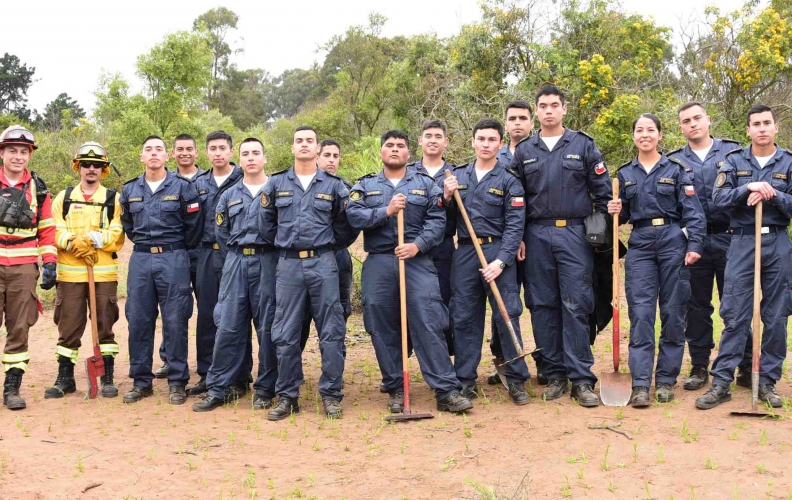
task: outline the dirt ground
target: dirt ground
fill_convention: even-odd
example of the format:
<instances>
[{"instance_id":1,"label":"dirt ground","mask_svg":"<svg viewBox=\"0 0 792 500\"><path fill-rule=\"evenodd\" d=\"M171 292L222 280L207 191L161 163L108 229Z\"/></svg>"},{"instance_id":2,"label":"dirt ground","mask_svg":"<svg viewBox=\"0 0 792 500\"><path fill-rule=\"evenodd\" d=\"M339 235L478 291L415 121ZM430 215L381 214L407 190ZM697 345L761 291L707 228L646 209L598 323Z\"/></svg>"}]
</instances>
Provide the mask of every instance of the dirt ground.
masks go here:
<instances>
[{"instance_id":1,"label":"dirt ground","mask_svg":"<svg viewBox=\"0 0 792 500\"><path fill-rule=\"evenodd\" d=\"M678 386L676 402L640 409L603 407L584 410L567 396L549 403L535 397L528 406L515 407L502 388L483 385L486 395L466 417L436 412L433 396L419 374L413 358L414 411L434 413L435 419L395 424L385 422L387 396L378 393L379 372L372 347L358 315L350 317L343 420L325 421L318 400L319 348L313 335L304 358L307 378L301 397L302 414L277 423L266 421L266 412L253 412L250 398L209 413L193 413L190 402L177 408L167 403L167 382L155 381L156 395L134 405L123 405L120 398L82 402L86 383L82 365L78 365L78 392L60 400L44 400L43 393L57 375L54 350L58 335L48 312L31 331L31 363L21 390L29 408L15 413L0 407L0 499L224 499L283 498L350 499L432 499L678 498L713 499L792 498L792 405L787 397L780 421L731 417L728 411L750 407L750 392L739 388L732 402L706 412L695 410L694 400L701 392L687 393ZM123 318L116 326L122 351L117 360L117 380L121 395L131 387L126 350L127 323ZM595 373L609 369L611 356L610 329L597 340ZM484 360L479 371L481 385L491 368L488 347L484 346ZM788 370L778 387L782 395L792 395ZM626 435L609 430L591 430L589 425L609 424ZM194 319L190 327L191 365L194 369ZM627 328L623 328L622 357L626 364ZM530 331L528 313L522 316L523 331ZM82 345L80 360L90 355L88 345ZM83 339L90 344L90 329Z\"/></svg>"}]
</instances>

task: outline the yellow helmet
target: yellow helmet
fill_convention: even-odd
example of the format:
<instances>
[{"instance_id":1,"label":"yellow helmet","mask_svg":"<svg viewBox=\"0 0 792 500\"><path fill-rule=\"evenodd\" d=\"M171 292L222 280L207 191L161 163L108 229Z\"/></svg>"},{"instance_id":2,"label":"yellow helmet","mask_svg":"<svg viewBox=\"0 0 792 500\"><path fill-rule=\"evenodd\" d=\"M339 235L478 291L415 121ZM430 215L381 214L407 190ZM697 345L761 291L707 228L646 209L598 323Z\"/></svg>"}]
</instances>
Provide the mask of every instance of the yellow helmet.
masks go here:
<instances>
[{"instance_id":1,"label":"yellow helmet","mask_svg":"<svg viewBox=\"0 0 792 500\"><path fill-rule=\"evenodd\" d=\"M79 148L73 160L73 170L78 173L80 172L80 164L102 164L102 170L101 179L109 175L109 171L110 164L106 150L97 142L86 142Z\"/></svg>"}]
</instances>

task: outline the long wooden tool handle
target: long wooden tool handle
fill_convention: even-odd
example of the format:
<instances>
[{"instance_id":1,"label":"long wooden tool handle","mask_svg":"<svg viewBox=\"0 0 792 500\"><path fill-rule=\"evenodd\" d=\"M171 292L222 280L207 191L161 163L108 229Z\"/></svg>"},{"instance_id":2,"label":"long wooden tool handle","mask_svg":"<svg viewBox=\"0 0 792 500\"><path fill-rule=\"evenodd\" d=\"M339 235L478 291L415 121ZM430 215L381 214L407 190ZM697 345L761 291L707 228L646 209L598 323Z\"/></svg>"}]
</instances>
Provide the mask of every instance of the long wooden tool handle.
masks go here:
<instances>
[{"instance_id":1,"label":"long wooden tool handle","mask_svg":"<svg viewBox=\"0 0 792 500\"><path fill-rule=\"evenodd\" d=\"M408 359L407 336L408 332L407 321L406 282L406 274L405 261L401 259L398 260L399 270L399 289L400 305L401 327L401 341L403 374L404 396L404 414L410 414L410 406L409 375L408 374ZM404 209L397 211L397 221L398 243L399 247L404 244Z\"/></svg>"},{"instance_id":2,"label":"long wooden tool handle","mask_svg":"<svg viewBox=\"0 0 792 500\"><path fill-rule=\"evenodd\" d=\"M523 356L524 352L520 344L499 290L495 281L493 279L489 284L502 318L506 325L510 335L513 344L517 352L518 357ZM486 268L488 264L477 238L476 234L469 217L458 190L454 190L454 198L456 203L462 216L475 249L481 264L482 268ZM446 178L451 177L451 171L446 169L445 174Z\"/></svg>"},{"instance_id":3,"label":"long wooden tool handle","mask_svg":"<svg viewBox=\"0 0 792 500\"><path fill-rule=\"evenodd\" d=\"M614 372L618 372L620 361L620 351L619 347L620 339L620 289L619 274L620 268L619 247L619 214L612 214L613 222L613 259L612 306L613 310L612 329L612 347ZM613 179L613 200L619 199L619 182L618 177Z\"/></svg>"},{"instance_id":4,"label":"long wooden tool handle","mask_svg":"<svg viewBox=\"0 0 792 500\"><path fill-rule=\"evenodd\" d=\"M100 352L98 332L98 319L96 305L96 295L94 274L93 267L89 265L87 268L88 276L90 313L92 336L94 351L95 356L101 356Z\"/></svg>"},{"instance_id":5,"label":"long wooden tool handle","mask_svg":"<svg viewBox=\"0 0 792 500\"><path fill-rule=\"evenodd\" d=\"M762 222L763 202L759 201L756 206L755 211L755 245L754 268L753 306L752 329L752 340L753 344L752 365L752 410L757 412L758 404L758 394L760 363L761 339L761 312L760 308L761 296L761 280Z\"/></svg>"}]
</instances>

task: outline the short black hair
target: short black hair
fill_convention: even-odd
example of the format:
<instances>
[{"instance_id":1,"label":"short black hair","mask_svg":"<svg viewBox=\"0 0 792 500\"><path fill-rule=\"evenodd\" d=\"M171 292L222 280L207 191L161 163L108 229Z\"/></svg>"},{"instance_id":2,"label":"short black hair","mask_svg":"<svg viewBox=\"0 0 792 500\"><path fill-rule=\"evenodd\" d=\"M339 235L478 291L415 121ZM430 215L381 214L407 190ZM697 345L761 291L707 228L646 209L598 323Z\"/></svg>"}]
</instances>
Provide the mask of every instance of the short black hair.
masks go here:
<instances>
[{"instance_id":1,"label":"short black hair","mask_svg":"<svg viewBox=\"0 0 792 500\"><path fill-rule=\"evenodd\" d=\"M447 135L447 130L446 126L442 121L438 120L426 120L423 124L422 128L422 132L428 129L433 128L438 128L442 130L444 135Z\"/></svg>"},{"instance_id":2,"label":"short black hair","mask_svg":"<svg viewBox=\"0 0 792 500\"><path fill-rule=\"evenodd\" d=\"M145 146L146 143L151 140L157 140L161 141L166 149L167 149L167 143L160 136L156 135L148 135L150 136L146 137L142 143L142 146Z\"/></svg>"},{"instance_id":3,"label":"short black hair","mask_svg":"<svg viewBox=\"0 0 792 500\"><path fill-rule=\"evenodd\" d=\"M773 119L774 123L778 120L775 111L771 107L762 104L758 104L753 106L748 110L747 115L746 122L746 126L750 126L750 119L751 115L756 114L767 112L770 112Z\"/></svg>"},{"instance_id":4,"label":"short black hair","mask_svg":"<svg viewBox=\"0 0 792 500\"><path fill-rule=\"evenodd\" d=\"M241 146L247 143L256 143L260 144L262 149L262 153L266 152L263 144L262 141L256 138L252 137L249 137L245 139L239 144L239 146L241 150Z\"/></svg>"},{"instance_id":5,"label":"short black hair","mask_svg":"<svg viewBox=\"0 0 792 500\"><path fill-rule=\"evenodd\" d=\"M233 148L233 141L231 136L226 132L221 130L217 130L210 133L206 136L206 145L208 146L209 142L216 140L226 140L228 144L229 148Z\"/></svg>"},{"instance_id":6,"label":"short black hair","mask_svg":"<svg viewBox=\"0 0 792 500\"><path fill-rule=\"evenodd\" d=\"M307 130L315 133L316 141L320 140L318 138L318 134L315 129L310 126L305 125L303 126L299 126L295 129L294 134L298 132Z\"/></svg>"},{"instance_id":7,"label":"short black hair","mask_svg":"<svg viewBox=\"0 0 792 500\"><path fill-rule=\"evenodd\" d=\"M637 123L641 118L645 118L649 119L654 123L657 128L658 132L662 132L662 126L659 118L655 115L651 113L643 113L637 117L634 121L632 125L632 130L634 133Z\"/></svg>"},{"instance_id":8,"label":"short black hair","mask_svg":"<svg viewBox=\"0 0 792 500\"><path fill-rule=\"evenodd\" d=\"M189 140L193 142L194 148L195 146L196 148L197 144L195 137L189 134L184 133L176 136L173 141L174 146L175 148L175 143L178 141Z\"/></svg>"},{"instance_id":9,"label":"short black hair","mask_svg":"<svg viewBox=\"0 0 792 500\"><path fill-rule=\"evenodd\" d=\"M404 131L395 129L385 132L381 137L381 146L383 146L388 139L403 139L409 149L410 144L408 135Z\"/></svg>"},{"instance_id":10,"label":"short black hair","mask_svg":"<svg viewBox=\"0 0 792 500\"><path fill-rule=\"evenodd\" d=\"M535 103L538 103L539 98L543 96L551 95L555 95L559 97L562 104L565 104L565 96L561 89L555 85L545 85L540 88L537 92L535 96Z\"/></svg>"},{"instance_id":11,"label":"short black hair","mask_svg":"<svg viewBox=\"0 0 792 500\"><path fill-rule=\"evenodd\" d=\"M706 109L703 104L697 101L689 101L681 106L678 110L678 115L682 113L682 112L686 110L697 106L702 108L705 112L706 114Z\"/></svg>"},{"instance_id":12,"label":"short black hair","mask_svg":"<svg viewBox=\"0 0 792 500\"><path fill-rule=\"evenodd\" d=\"M328 146L334 146L338 148L340 154L341 148L340 143L333 139L326 139L320 142L320 154L324 148Z\"/></svg>"},{"instance_id":13,"label":"short black hair","mask_svg":"<svg viewBox=\"0 0 792 500\"><path fill-rule=\"evenodd\" d=\"M504 133L504 129L502 124L497 120L493 118L482 118L476 122L473 128L473 137L475 138L477 131L484 129L493 129L497 131L502 140Z\"/></svg>"},{"instance_id":14,"label":"short black hair","mask_svg":"<svg viewBox=\"0 0 792 500\"><path fill-rule=\"evenodd\" d=\"M521 109L525 109L529 111L529 116L533 116L533 110L531 106L527 101L523 100L515 100L508 103L505 110L504 115L505 116L507 115L509 110L513 108ZM563 97L562 100L563 102Z\"/></svg>"}]
</instances>

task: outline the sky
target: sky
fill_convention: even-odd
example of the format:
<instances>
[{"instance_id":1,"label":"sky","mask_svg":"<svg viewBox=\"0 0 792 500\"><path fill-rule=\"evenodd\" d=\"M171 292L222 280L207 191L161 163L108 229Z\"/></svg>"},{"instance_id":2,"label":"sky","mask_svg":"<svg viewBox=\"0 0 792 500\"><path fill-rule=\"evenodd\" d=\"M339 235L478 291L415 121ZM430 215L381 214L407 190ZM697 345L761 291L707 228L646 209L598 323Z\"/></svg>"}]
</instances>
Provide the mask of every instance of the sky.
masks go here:
<instances>
[{"instance_id":1,"label":"sky","mask_svg":"<svg viewBox=\"0 0 792 500\"><path fill-rule=\"evenodd\" d=\"M475 22L481 16L477 0L403 0L381 4L360 0L303 0L299 2L264 0L195 0L185 1L119 0L25 0L24 15L5 16L0 26L0 52L16 55L23 63L36 68L35 81L28 93L28 106L41 112L47 104L64 91L90 113L94 105L94 95L102 72L119 73L131 84L134 91L142 91L142 86L135 73L135 64L138 56L147 52L169 33L191 29L193 20L209 9L223 6L240 15L238 29L229 36L233 48L243 48L244 52L231 58L241 69L262 68L275 76L289 68L307 68L315 61L322 62L324 54L318 49L333 36L342 33L351 25L367 25L369 12L375 11L388 17L383 36L410 35L433 32L442 38L458 33L463 25ZM689 19L702 19L705 6L715 3L708 0L621 0L625 10L651 16L659 23L676 29ZM719 7L726 11L739 8L745 0L718 0Z\"/></svg>"}]
</instances>

